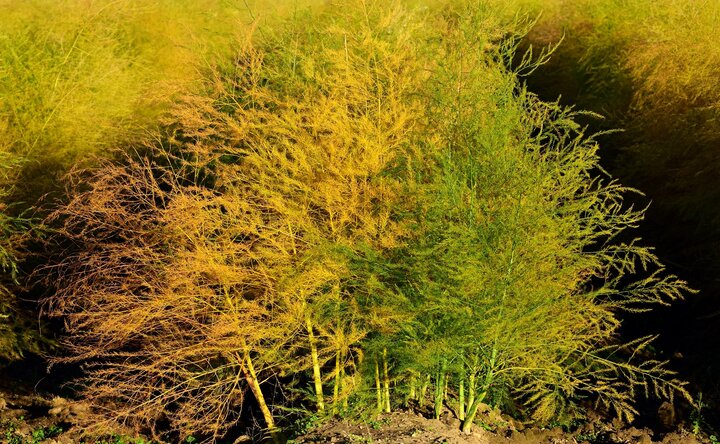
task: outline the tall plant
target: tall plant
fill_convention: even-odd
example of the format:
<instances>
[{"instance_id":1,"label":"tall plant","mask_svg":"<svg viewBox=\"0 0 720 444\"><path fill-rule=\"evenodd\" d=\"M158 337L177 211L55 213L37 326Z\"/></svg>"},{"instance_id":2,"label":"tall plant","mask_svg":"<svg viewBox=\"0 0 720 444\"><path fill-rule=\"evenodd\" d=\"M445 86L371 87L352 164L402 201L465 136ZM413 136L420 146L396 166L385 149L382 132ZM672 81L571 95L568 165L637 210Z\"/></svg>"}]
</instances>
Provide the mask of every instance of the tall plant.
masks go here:
<instances>
[{"instance_id":1,"label":"tall plant","mask_svg":"<svg viewBox=\"0 0 720 444\"><path fill-rule=\"evenodd\" d=\"M358 345L372 324L365 323L375 302L352 292L358 285L348 263L365 250L393 248L405 231L391 216L399 187L386 168L403 152L414 116L413 101L406 101L409 54L395 55L403 30L395 19L386 24L349 22L340 31L332 25L297 37L297 43L279 51L273 36L259 44L248 41L231 64L215 71L205 96L188 96L173 114L160 146L147 147L136 161L130 158L75 176L69 202L47 220L60 228L52 240L58 243L59 259L50 269L57 291L48 302L51 313L66 319L68 360L90 363L85 395L100 407L114 405L116 417L141 427L155 429L158 422L166 419L185 436L199 430L216 439L233 424L247 387L253 394L268 429L277 436L267 380L287 375L309 374L318 411L339 411L357 382L356 370L362 355Z\"/></svg>"},{"instance_id":2,"label":"tall plant","mask_svg":"<svg viewBox=\"0 0 720 444\"><path fill-rule=\"evenodd\" d=\"M598 169L597 145L574 120L577 115L554 104L543 103L525 90L505 63L513 59L514 38L498 39L488 11L479 8L468 14L449 7L436 17L429 35L426 63L431 73L421 95L426 98L426 124L419 129L414 192L419 196L414 216L416 237L408 246L405 262L409 278L404 287L414 316L407 341L416 346L436 350L429 354L419 350L408 358L424 357L417 367L434 376L436 388L436 416L441 410L448 373L464 379L463 389L470 387L463 429L469 429L480 402L495 402L507 395L528 408L536 420L544 421L575 413L574 401L587 395L626 419L636 414L632 405L636 390L672 397L674 393L688 394L659 361L632 359L647 345L649 337L623 344L618 342L619 312L641 310L682 296L686 283L664 273L652 251L635 240L622 242L620 234L636 226L644 214L623 204L623 197L632 191L613 181L592 176Z\"/></svg>"},{"instance_id":3,"label":"tall plant","mask_svg":"<svg viewBox=\"0 0 720 444\"><path fill-rule=\"evenodd\" d=\"M284 31L251 34L231 63L214 71L203 95L188 96L170 117L158 143L132 157L75 176L69 201L48 220L60 228L53 238L62 252L49 269L57 292L48 301L50 312L67 320L69 360L89 362L86 394L96 405L137 426L155 429L165 420L186 435L198 429L217 439L233 424L247 390L276 438L275 389L290 378L309 383L315 411L339 414L355 405L388 412L404 397L420 398L433 382L436 416L453 390L462 388L464 428L468 430L481 403L512 399L540 422L575 412L574 401L586 395L630 418L635 389L641 387L668 396L685 392L660 362L634 359L648 341L617 342L618 313L679 297L685 283L663 274L650 250L617 237L640 220L642 213L622 205L628 188L592 177L597 166L596 144L573 120L576 115L525 92L509 67L517 29L493 16L493 8L445 5L411 11L359 0L343 12L333 8L291 20ZM651 270L648 277L632 278L636 271Z\"/></svg>"}]
</instances>

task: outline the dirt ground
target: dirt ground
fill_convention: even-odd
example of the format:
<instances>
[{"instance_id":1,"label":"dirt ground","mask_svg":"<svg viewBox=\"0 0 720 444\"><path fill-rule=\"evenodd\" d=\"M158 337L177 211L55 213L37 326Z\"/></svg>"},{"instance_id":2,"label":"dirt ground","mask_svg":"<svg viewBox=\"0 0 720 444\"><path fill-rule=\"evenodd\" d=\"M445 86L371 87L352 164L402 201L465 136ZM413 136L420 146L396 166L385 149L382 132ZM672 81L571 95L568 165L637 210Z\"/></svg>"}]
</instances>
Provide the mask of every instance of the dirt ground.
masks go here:
<instances>
[{"instance_id":1,"label":"dirt ground","mask_svg":"<svg viewBox=\"0 0 720 444\"><path fill-rule=\"evenodd\" d=\"M22 394L12 394L0 392L0 443L15 444L76 444L86 442L96 444L140 444L143 440L127 439L126 436L132 436L131 432L116 424L109 426L118 433L108 434L96 433L93 438L88 437L87 432L94 429L98 422L98 418L90 412L89 407L84 403L60 397L47 398L36 395Z\"/></svg>"},{"instance_id":2,"label":"dirt ground","mask_svg":"<svg viewBox=\"0 0 720 444\"><path fill-rule=\"evenodd\" d=\"M610 424L600 422L586 425L571 433L566 432L561 429L523 428L521 424L510 421L491 432L477 425L469 435L460 431L460 422L456 419L446 415L439 420L426 418L411 412L399 412L384 415L372 424L355 424L347 421L331 420L309 433L295 439L295 444L325 443L422 444L436 443L457 444L648 444L690 444L711 443L709 439L694 435L681 429L661 435L655 434L651 430L628 427L616 429ZM485 413L485 417L479 417L480 422L487 423L493 419L491 414Z\"/></svg>"},{"instance_id":3,"label":"dirt ground","mask_svg":"<svg viewBox=\"0 0 720 444\"><path fill-rule=\"evenodd\" d=\"M308 433L289 441L293 444L323 443L426 444L444 443L451 444L602 444L684 444L715 443L708 439L694 435L679 426L673 432L662 434L654 433L650 430L618 426L600 421L588 423L571 433L560 429L526 428L520 423L485 406L478 418L479 423L493 425L488 427L491 432L478 425L468 435L460 431L460 422L447 410L439 420L431 419L409 411L385 414L368 423L355 423L335 419L327 420ZM107 425L117 433L87 437L87 431L97 425L97 419L84 403L60 397L43 397L33 393L24 392L16 393L0 390L0 443L15 444L72 444L79 443L108 444L145 444L151 442L142 438L127 439L132 433L116 425ZM232 444L251 441L240 437L235 443L231 440L224 444Z\"/></svg>"}]
</instances>

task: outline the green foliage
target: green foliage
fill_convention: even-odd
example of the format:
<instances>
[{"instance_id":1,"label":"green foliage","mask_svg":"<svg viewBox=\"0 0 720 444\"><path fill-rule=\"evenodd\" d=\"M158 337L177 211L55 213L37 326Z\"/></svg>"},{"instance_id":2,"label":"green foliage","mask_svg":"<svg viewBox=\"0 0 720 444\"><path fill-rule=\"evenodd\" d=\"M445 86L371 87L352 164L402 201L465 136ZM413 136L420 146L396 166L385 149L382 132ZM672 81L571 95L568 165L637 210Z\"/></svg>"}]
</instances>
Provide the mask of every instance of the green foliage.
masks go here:
<instances>
[{"instance_id":1,"label":"green foliage","mask_svg":"<svg viewBox=\"0 0 720 444\"><path fill-rule=\"evenodd\" d=\"M654 273L634 283L619 285L623 277L658 263L651 251L633 242L610 241L642 219L642 213L623 207L622 196L629 191L615 183L591 179L590 173L597 165L596 145L573 120L573 113L540 102L516 85L512 76L501 70L482 69L482 64L472 59L467 46L481 46L471 39L479 26L472 18L453 29L457 40L445 35L438 53L437 83L427 82L436 89L429 106L431 127L439 133L426 150L435 155L422 161L423 166L437 165L426 180L427 203L420 207L423 217L415 232L422 233L411 254L416 257L410 270L418 325L412 338L431 352L425 371L438 367L443 359L479 354L481 380L479 397L499 386L512 387L534 411L535 419L547 421L572 408L571 400L588 393L621 416L633 417L631 398L636 387L646 391L651 387L669 396L679 385L653 384L664 372L657 361L615 361L620 345L613 345L620 310L639 310L649 303L661 303L680 296L684 283ZM647 344L642 340L626 345L638 352Z\"/></svg>"},{"instance_id":2,"label":"green foliage","mask_svg":"<svg viewBox=\"0 0 720 444\"><path fill-rule=\"evenodd\" d=\"M717 205L707 205L720 199L720 162L716 154L720 138L717 122L720 110L720 90L716 81L720 59L720 49L716 37L716 25L720 12L717 2L674 0L660 4L649 1L621 2L612 0L567 2L559 0L547 2L525 1L527 8L536 12L542 10L544 15L528 39L536 44L551 44L565 36L556 56L533 82L536 87L563 96L584 108L591 109L609 117L601 126L608 128L621 128L626 131L604 139L611 150L606 154L613 171L627 182L647 193L653 202L651 210L657 223L647 229L667 250L668 259L689 268L710 296L718 287L714 279L720 263L720 212Z\"/></svg>"},{"instance_id":3,"label":"green foliage","mask_svg":"<svg viewBox=\"0 0 720 444\"><path fill-rule=\"evenodd\" d=\"M318 427L322 422L322 418L316 414L310 411L306 411L296 419L293 424L287 427L287 431L289 431L292 436L301 436L305 434ZM292 443L292 440L288 441Z\"/></svg>"},{"instance_id":4,"label":"green foliage","mask_svg":"<svg viewBox=\"0 0 720 444\"><path fill-rule=\"evenodd\" d=\"M0 431L2 431L5 442L12 444L21 444L18 437L15 432L17 426L15 422L11 420L7 421L3 421L0 425Z\"/></svg>"},{"instance_id":5,"label":"green foliage","mask_svg":"<svg viewBox=\"0 0 720 444\"><path fill-rule=\"evenodd\" d=\"M33 444L42 442L46 440L60 435L64 431L61 427L57 425L50 425L52 426L43 427L33 430L31 434L31 443Z\"/></svg>"},{"instance_id":6,"label":"green foliage","mask_svg":"<svg viewBox=\"0 0 720 444\"><path fill-rule=\"evenodd\" d=\"M534 11L544 10L537 26L527 38L535 45L552 44L565 36L554 58L528 80L534 89L554 98L561 93L564 100L606 115L607 119L590 123L597 129L620 128L624 130L602 137L603 165L625 183L642 190L645 196L633 199L650 205L647 219L641 228L643 235L655 245L661 258L688 279L699 292L691 301L660 312L661 329L668 332L662 348L680 353L689 372L686 377L706 393L706 402L712 404L719 394L710 370L717 367L717 343L694 339L717 337L717 296L720 286L716 277L720 268L720 206L713 204L720 200L720 160L717 155L720 144L720 130L717 124L720 97L717 80L720 57L716 26L720 11L718 2L673 0L659 4L647 1L624 2L611 0L569 2L560 0L539 2L530 0L525 2ZM682 336L674 334L679 325L686 325Z\"/></svg>"},{"instance_id":7,"label":"green foliage","mask_svg":"<svg viewBox=\"0 0 720 444\"><path fill-rule=\"evenodd\" d=\"M18 433L18 425L13 419L0 423L0 430L2 431L5 443L12 444L37 444L58 436L63 433L63 428L55 424L34 429L30 432L30 436L26 440L22 435ZM22 421L22 417L18 418Z\"/></svg>"},{"instance_id":8,"label":"green foliage","mask_svg":"<svg viewBox=\"0 0 720 444\"><path fill-rule=\"evenodd\" d=\"M652 338L618 342L619 314L669 302L687 290L685 283L666 273L652 251L626 234L642 220L643 212L623 203L630 190L599 172L597 143L577 121L580 113L540 100L518 82L518 73L535 69L529 59L514 71L510 65L527 22L505 20L489 2L471 6L460 1L418 9L360 1L297 14L272 32L262 26L246 36L231 63L219 65L200 93L182 98L154 143L146 149L73 176L67 202L46 221L58 229L50 241L60 252L46 271L56 291L47 301L49 312L66 320L68 361L88 363L86 396L99 407L113 405L113 416L136 427L154 429L166 421L185 438L197 430L216 440L239 419L236 414L251 393L270 433L277 437L269 380L312 379L317 415L388 412L404 398L421 398L432 382L437 416L461 379L468 387L466 430L482 403L496 404L542 422L579 416L579 401L587 398L624 419L633 418L635 395L688 396L664 363L644 355Z\"/></svg>"},{"instance_id":9,"label":"green foliage","mask_svg":"<svg viewBox=\"0 0 720 444\"><path fill-rule=\"evenodd\" d=\"M715 431L710 424L709 424L705 415L709 406L703 400L702 392L697 397L694 409L690 416L691 428L692 433L697 436L700 435L705 435L713 444L718 441L716 435Z\"/></svg>"},{"instance_id":10,"label":"green foliage","mask_svg":"<svg viewBox=\"0 0 720 444\"><path fill-rule=\"evenodd\" d=\"M0 5L0 88L0 151L22 156L28 160L22 167L16 196L30 205L44 193L56 190L58 177L77 161L89 163L92 156L109 156L109 150L144 139L146 129L156 126L160 114L177 95L194 88L198 78L198 68L207 63L232 41L234 21L243 15L229 3L211 0L195 2L152 1L148 2L131 0L94 2L33 0L26 2L5 2Z\"/></svg>"},{"instance_id":11,"label":"green foliage","mask_svg":"<svg viewBox=\"0 0 720 444\"><path fill-rule=\"evenodd\" d=\"M117 434L113 434L108 437L93 441L90 441L94 444L153 444L153 441L147 440L143 438L134 438L123 435ZM193 441L184 441L189 443Z\"/></svg>"},{"instance_id":12,"label":"green foliage","mask_svg":"<svg viewBox=\"0 0 720 444\"><path fill-rule=\"evenodd\" d=\"M41 341L35 329L29 327L26 314L19 306L15 296L18 287L16 278L18 273L17 262L17 255L23 241L23 234L30 222L23 217L13 216L7 198L12 188L12 181L10 176L19 163L14 156L0 152L0 274L0 339L0 360L11 360L20 358L26 351L37 351Z\"/></svg>"}]
</instances>

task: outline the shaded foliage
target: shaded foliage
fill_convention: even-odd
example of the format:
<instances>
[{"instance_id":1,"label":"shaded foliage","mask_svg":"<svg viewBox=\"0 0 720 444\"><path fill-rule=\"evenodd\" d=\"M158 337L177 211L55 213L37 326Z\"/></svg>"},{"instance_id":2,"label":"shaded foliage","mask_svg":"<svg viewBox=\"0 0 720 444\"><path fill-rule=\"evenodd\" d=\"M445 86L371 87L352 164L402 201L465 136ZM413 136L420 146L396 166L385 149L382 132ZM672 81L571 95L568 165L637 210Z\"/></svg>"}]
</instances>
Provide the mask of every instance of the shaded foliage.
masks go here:
<instances>
[{"instance_id":1,"label":"shaded foliage","mask_svg":"<svg viewBox=\"0 0 720 444\"><path fill-rule=\"evenodd\" d=\"M678 356L678 368L686 369L696 391L711 393L710 402L720 394L714 375L720 364L717 360L717 304L720 233L718 229L718 166L718 91L716 82L718 61L717 29L718 5L714 2L668 1L661 6L650 2L567 2L563 1L539 2L527 1L525 6L544 13L526 41L542 45L563 40L555 57L528 80L532 89L553 100L561 93L564 103L574 103L607 116L606 120L589 122L595 128L624 130L602 137L603 166L647 196L634 198L643 205L650 203L646 221L641 227L641 234L659 249L657 254L676 272L683 274L700 293L686 302L641 318L630 318L626 324L631 330L642 330L644 325L653 325L654 331L661 331L663 338L659 346L669 356Z\"/></svg>"}]
</instances>

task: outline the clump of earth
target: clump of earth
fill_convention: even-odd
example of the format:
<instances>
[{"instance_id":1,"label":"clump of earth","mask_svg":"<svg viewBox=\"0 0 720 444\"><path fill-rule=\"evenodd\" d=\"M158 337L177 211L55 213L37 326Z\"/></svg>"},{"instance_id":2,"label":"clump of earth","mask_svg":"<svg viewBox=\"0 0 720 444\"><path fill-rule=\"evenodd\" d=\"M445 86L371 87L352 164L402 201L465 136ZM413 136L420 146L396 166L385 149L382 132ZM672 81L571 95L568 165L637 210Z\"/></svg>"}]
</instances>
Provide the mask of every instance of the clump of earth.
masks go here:
<instances>
[{"instance_id":1,"label":"clump of earth","mask_svg":"<svg viewBox=\"0 0 720 444\"><path fill-rule=\"evenodd\" d=\"M502 424L489 430L477 425L471 433L463 433L460 429L460 421L447 413L439 419L430 419L417 413L407 411L381 415L378 419L370 424L333 419L325 422L309 432L291 441L296 444L322 443L353 444L361 443L424 444L436 443L459 444L652 444L690 444L711 443L710 439L699 434L695 435L681 426L668 433L656 433L647 428L639 428L604 422L597 418L571 432L558 428L525 427L509 418L505 418ZM486 424L498 424L498 413L488 408L480 416L478 422Z\"/></svg>"},{"instance_id":2,"label":"clump of earth","mask_svg":"<svg viewBox=\"0 0 720 444\"><path fill-rule=\"evenodd\" d=\"M325 443L422 444L446 443L451 444L694 444L714 444L718 442L700 434L692 434L687 425L675 424L672 431L660 432L604 420L598 415L572 431L555 428L543 428L525 425L487 406L482 406L478 416L478 424L469 434L460 431L460 422L451 411L445 410L440 419L432 419L414 411L405 411L383 414L369 421L353 421L327 418L305 433L288 441L293 444ZM125 438L135 435L129 430L123 430L122 425L105 423L101 429L115 432L100 434L90 432L97 429L99 419L84 402L67 398L39 394L31 390L15 390L0 386L0 443L19 444L69 444L84 443L103 444L151 442L148 438ZM253 442L249 436L221 441L225 444Z\"/></svg>"}]
</instances>

